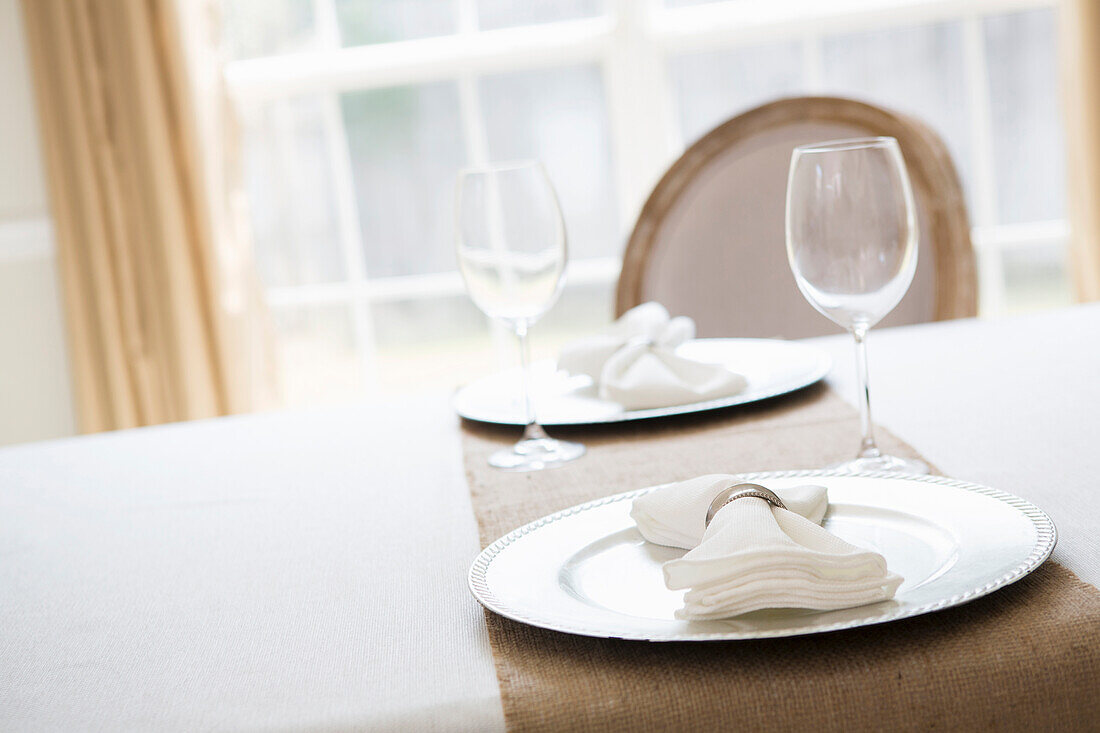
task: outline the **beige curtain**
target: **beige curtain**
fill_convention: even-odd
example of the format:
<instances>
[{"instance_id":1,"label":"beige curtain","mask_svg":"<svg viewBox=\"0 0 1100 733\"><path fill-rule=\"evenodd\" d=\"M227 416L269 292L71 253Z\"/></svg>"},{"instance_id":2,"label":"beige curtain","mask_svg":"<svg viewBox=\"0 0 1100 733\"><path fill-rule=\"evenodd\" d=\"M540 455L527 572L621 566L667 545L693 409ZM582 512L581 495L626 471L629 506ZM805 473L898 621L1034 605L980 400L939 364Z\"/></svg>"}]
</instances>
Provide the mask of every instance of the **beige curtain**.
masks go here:
<instances>
[{"instance_id":1,"label":"beige curtain","mask_svg":"<svg viewBox=\"0 0 1100 733\"><path fill-rule=\"evenodd\" d=\"M233 173L234 164L223 105L199 102L214 89L204 69L185 49L182 20L174 0L23 0L22 6L31 54L67 316L79 418L84 431L104 430L240 412L262 406L271 396L270 336L255 286Z\"/></svg>"},{"instance_id":2,"label":"beige curtain","mask_svg":"<svg viewBox=\"0 0 1100 733\"><path fill-rule=\"evenodd\" d=\"M1063 70L1063 94L1066 117L1066 140L1069 181L1068 202L1072 232L1070 254L1074 284L1078 300L1100 300L1100 0L1063 0L1060 46Z\"/></svg>"}]
</instances>

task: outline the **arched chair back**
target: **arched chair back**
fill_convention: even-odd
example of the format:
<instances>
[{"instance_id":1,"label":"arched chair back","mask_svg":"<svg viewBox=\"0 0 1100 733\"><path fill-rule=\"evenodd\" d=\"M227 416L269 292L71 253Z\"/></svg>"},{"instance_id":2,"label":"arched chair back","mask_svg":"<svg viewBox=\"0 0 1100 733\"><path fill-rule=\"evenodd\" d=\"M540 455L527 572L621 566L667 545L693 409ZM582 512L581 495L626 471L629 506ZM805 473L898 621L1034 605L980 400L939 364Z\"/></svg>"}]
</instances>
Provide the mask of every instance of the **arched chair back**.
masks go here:
<instances>
[{"instance_id":1,"label":"arched chair back","mask_svg":"<svg viewBox=\"0 0 1100 733\"><path fill-rule=\"evenodd\" d=\"M644 301L658 300L674 314L694 317L700 337L726 336L799 338L836 332L840 329L810 307L798 290L785 255L785 196L791 153L797 145L828 140L872 136L892 136L898 140L912 183L920 230L918 266L910 291L881 325L899 325L977 315L977 290L975 262L963 192L954 166L942 140L929 127L910 117L855 100L824 97L784 99L750 110L724 123L691 145L663 176L644 205L628 242L616 295L616 316Z\"/></svg>"}]
</instances>

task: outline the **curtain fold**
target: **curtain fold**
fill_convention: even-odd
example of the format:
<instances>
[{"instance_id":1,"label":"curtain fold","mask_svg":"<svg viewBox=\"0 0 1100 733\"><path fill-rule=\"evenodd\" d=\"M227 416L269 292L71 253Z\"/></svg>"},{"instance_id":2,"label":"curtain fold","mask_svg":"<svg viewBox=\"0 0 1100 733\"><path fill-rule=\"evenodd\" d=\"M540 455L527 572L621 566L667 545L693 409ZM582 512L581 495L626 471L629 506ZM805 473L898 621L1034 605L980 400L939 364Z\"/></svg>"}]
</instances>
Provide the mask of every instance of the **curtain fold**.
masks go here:
<instances>
[{"instance_id":1,"label":"curtain fold","mask_svg":"<svg viewBox=\"0 0 1100 733\"><path fill-rule=\"evenodd\" d=\"M180 14L174 0L22 0L34 76L71 349L78 415L83 431L97 431L220 415L263 407L271 400L273 382L270 328L258 294L234 174L235 165L225 105L205 103L204 68L188 66Z\"/></svg>"},{"instance_id":2,"label":"curtain fold","mask_svg":"<svg viewBox=\"0 0 1100 733\"><path fill-rule=\"evenodd\" d=\"M1061 7L1060 42L1063 83L1062 92L1066 117L1066 139L1068 179L1067 201L1071 224L1070 259L1073 282L1078 300L1100 300L1100 3L1096 0L1063 0Z\"/></svg>"}]
</instances>

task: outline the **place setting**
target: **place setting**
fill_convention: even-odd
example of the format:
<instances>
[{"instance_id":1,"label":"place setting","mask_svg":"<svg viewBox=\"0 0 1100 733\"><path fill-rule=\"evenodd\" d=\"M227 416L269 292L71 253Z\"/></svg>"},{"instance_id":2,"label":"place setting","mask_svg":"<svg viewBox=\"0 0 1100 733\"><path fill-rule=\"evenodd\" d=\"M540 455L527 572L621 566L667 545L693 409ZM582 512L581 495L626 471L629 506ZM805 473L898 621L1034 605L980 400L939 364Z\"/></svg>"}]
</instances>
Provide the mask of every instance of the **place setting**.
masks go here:
<instances>
[{"instance_id":1,"label":"place setting","mask_svg":"<svg viewBox=\"0 0 1100 733\"><path fill-rule=\"evenodd\" d=\"M694 321L651 301L634 306L599 334L568 343L556 360L529 364L527 334L556 298L566 266L566 235L552 186L539 162L522 162L460 174L458 258L471 297L480 308L518 334L522 353L520 369L480 379L456 392L452 407L468 420L524 427L520 443L468 460L468 476L487 513L495 496L522 522L508 529L496 513L490 523L502 536L483 536L485 547L470 568L468 582L475 599L496 614L525 624L575 635L657 642L735 640L807 635L895 621L956 606L997 591L1034 571L1050 556L1058 536L1049 516L1032 503L992 487L936 475L913 451L880 451L870 409L867 332L897 305L913 280L918 258L918 225L906 164L893 137L818 142L795 147L786 194L786 254L797 288L815 309L851 334L856 352L858 418L829 388L808 407L769 408L766 402L748 418L737 415L740 406L805 389L830 373L830 357L811 346L777 339L696 339ZM623 438L609 448L553 439L542 426L574 426L570 438L583 440L583 425L624 423L727 409L731 426L679 437ZM507 479L519 472L546 473L538 482L543 496L523 505L522 492L535 484ZM552 506L555 487L568 497L589 499L536 517L534 506ZM646 484L645 477L678 472L682 465L712 469ZM832 446L856 443L855 424L861 432L855 456L844 461ZM769 436L750 438L755 420Z\"/></svg>"},{"instance_id":2,"label":"place setting","mask_svg":"<svg viewBox=\"0 0 1100 733\"><path fill-rule=\"evenodd\" d=\"M5 93L0 194L0 335L0 731L311 731L706 733L713 731L1100 731L1100 451L1096 451L1100 348L1100 2L1061 0L755 2L744 0L0 0L0 85Z\"/></svg>"},{"instance_id":3,"label":"place setting","mask_svg":"<svg viewBox=\"0 0 1100 733\"><path fill-rule=\"evenodd\" d=\"M721 409L788 394L818 382L828 373L832 362L827 353L808 345L772 339L730 338L694 339L694 323L686 316L672 317L660 303L650 302L637 306L624 314L603 333L568 344L557 359L531 364L532 390L537 396L539 424L547 425L587 425L624 422ZM511 370L482 378L461 388L453 398L454 409L464 418L481 422L508 425L524 425L523 415L514 397L522 382L519 370Z\"/></svg>"}]
</instances>

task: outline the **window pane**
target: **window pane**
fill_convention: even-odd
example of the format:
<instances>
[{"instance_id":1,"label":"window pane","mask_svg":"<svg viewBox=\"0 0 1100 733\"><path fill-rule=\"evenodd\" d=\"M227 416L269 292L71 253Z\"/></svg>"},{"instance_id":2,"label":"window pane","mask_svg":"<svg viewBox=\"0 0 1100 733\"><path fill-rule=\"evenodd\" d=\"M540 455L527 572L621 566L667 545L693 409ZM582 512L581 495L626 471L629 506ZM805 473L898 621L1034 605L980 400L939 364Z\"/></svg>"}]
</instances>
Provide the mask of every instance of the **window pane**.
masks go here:
<instances>
[{"instance_id":1,"label":"window pane","mask_svg":"<svg viewBox=\"0 0 1100 733\"><path fill-rule=\"evenodd\" d=\"M1006 313L1017 313L1069 306L1073 302L1067 276L1066 248L1062 246L1049 247L1025 247L1006 249L1002 254L1005 285Z\"/></svg>"},{"instance_id":2,"label":"window pane","mask_svg":"<svg viewBox=\"0 0 1100 733\"><path fill-rule=\"evenodd\" d=\"M430 389L452 389L501 368L486 317L477 309L465 294L372 303L369 307L377 347L375 365L380 388L384 391L415 392ZM515 358L507 366L518 360L518 349L506 339L507 353Z\"/></svg>"},{"instance_id":3,"label":"window pane","mask_svg":"<svg viewBox=\"0 0 1100 733\"><path fill-rule=\"evenodd\" d=\"M450 81L415 87L402 87L343 94L342 107L350 150L367 271L371 277L415 274L453 270L456 266L453 251L453 196L456 172L465 164L456 85Z\"/></svg>"},{"instance_id":4,"label":"window pane","mask_svg":"<svg viewBox=\"0 0 1100 733\"><path fill-rule=\"evenodd\" d=\"M224 37L227 55L231 58L240 59L306 50L315 44L313 9L313 0L223 0L222 6L225 31Z\"/></svg>"},{"instance_id":5,"label":"window pane","mask_svg":"<svg viewBox=\"0 0 1100 733\"><path fill-rule=\"evenodd\" d=\"M680 56L670 61L670 74L678 105L682 136L685 143L690 143L717 125L738 113L765 102L798 92L802 83L803 49L799 43L778 44Z\"/></svg>"},{"instance_id":6,"label":"window pane","mask_svg":"<svg viewBox=\"0 0 1100 733\"><path fill-rule=\"evenodd\" d=\"M983 21L989 79L998 216L1001 223L1009 223L1064 218L1065 214L1064 138L1058 94L1056 11L1046 9L988 18Z\"/></svg>"},{"instance_id":7,"label":"window pane","mask_svg":"<svg viewBox=\"0 0 1100 733\"><path fill-rule=\"evenodd\" d=\"M373 364L380 389L386 392L422 392L434 389L451 389L499 370L518 366L519 354L515 336L500 326L492 326L466 295L375 302L368 306L377 348ZM567 285L556 305L531 329L531 347L533 359L555 359L563 344L580 336L598 332L613 320L613 283Z\"/></svg>"},{"instance_id":8,"label":"window pane","mask_svg":"<svg viewBox=\"0 0 1100 733\"><path fill-rule=\"evenodd\" d=\"M823 74L827 93L865 98L874 103L913 115L932 126L945 140L972 202L970 166L971 152L969 121L970 105L965 87L963 41L961 24L949 23L834 36L823 41Z\"/></svg>"},{"instance_id":9,"label":"window pane","mask_svg":"<svg viewBox=\"0 0 1100 733\"><path fill-rule=\"evenodd\" d=\"M353 46L451 34L457 30L457 3L453 0L334 0L343 46Z\"/></svg>"},{"instance_id":10,"label":"window pane","mask_svg":"<svg viewBox=\"0 0 1100 733\"><path fill-rule=\"evenodd\" d=\"M597 16L605 12L605 0L526 0L520 3L513 0L477 0L479 26L483 29L535 24Z\"/></svg>"},{"instance_id":11,"label":"window pane","mask_svg":"<svg viewBox=\"0 0 1100 733\"><path fill-rule=\"evenodd\" d=\"M621 249L611 172L610 143L603 85L599 70L593 66L518 72L482 78L479 85L490 156L495 161L536 157L544 162L562 204L570 245L570 256L574 258L617 255Z\"/></svg>"},{"instance_id":12,"label":"window pane","mask_svg":"<svg viewBox=\"0 0 1100 733\"><path fill-rule=\"evenodd\" d=\"M361 364L356 349L350 307L343 305L328 305L315 307L274 309L273 318L278 336L278 357L280 362L283 405L313 404L347 399L361 393L363 389Z\"/></svg>"},{"instance_id":13,"label":"window pane","mask_svg":"<svg viewBox=\"0 0 1100 733\"><path fill-rule=\"evenodd\" d=\"M320 97L312 96L275 101L244 115L244 161L257 263L263 281L270 286L286 286L344 279L346 275L339 243L333 188Z\"/></svg>"},{"instance_id":14,"label":"window pane","mask_svg":"<svg viewBox=\"0 0 1100 733\"><path fill-rule=\"evenodd\" d=\"M531 332L531 346L533 358L556 359L563 345L579 337L599 333L611 323L614 317L614 282L600 283L567 284L557 304L541 318Z\"/></svg>"}]
</instances>

